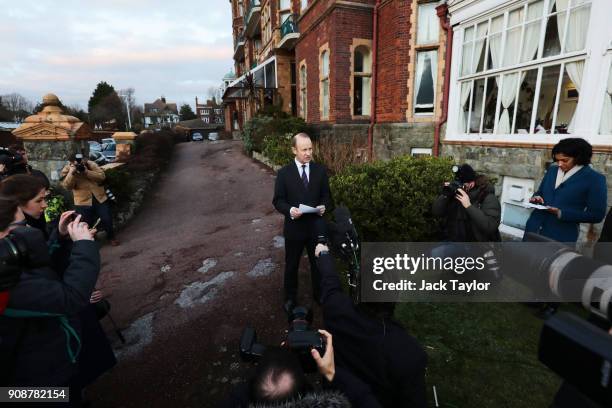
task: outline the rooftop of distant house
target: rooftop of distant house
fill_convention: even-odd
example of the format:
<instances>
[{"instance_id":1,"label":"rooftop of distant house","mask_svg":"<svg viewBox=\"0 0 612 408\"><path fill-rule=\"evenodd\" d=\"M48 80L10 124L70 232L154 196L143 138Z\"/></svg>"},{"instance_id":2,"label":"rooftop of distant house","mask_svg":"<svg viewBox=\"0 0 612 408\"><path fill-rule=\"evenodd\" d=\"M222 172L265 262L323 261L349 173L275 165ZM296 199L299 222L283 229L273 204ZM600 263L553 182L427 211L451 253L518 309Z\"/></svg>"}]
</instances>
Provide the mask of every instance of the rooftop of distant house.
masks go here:
<instances>
[{"instance_id":1,"label":"rooftop of distant house","mask_svg":"<svg viewBox=\"0 0 612 408\"><path fill-rule=\"evenodd\" d=\"M176 103L167 103L165 97L160 97L155 102L151 103L145 103L144 108L144 112L147 116L163 114L177 114L178 116L178 111Z\"/></svg>"}]
</instances>

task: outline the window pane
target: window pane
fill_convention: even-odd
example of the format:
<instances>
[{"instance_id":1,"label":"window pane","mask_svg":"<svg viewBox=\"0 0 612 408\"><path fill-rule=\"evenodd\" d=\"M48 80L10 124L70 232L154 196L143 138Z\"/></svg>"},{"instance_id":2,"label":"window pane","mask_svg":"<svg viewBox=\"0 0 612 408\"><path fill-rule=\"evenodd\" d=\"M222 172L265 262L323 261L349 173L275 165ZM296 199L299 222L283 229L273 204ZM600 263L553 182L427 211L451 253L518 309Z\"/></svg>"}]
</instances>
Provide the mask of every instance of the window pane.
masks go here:
<instances>
[{"instance_id":1,"label":"window pane","mask_svg":"<svg viewBox=\"0 0 612 408\"><path fill-rule=\"evenodd\" d=\"M354 67L354 72L364 72L363 69L363 59L364 61L363 54L358 50L357 49L354 56L355 60Z\"/></svg>"},{"instance_id":2,"label":"window pane","mask_svg":"<svg viewBox=\"0 0 612 408\"><path fill-rule=\"evenodd\" d=\"M525 8L521 7L517 9L510 12L509 14L508 27L513 27L523 22L524 14L524 9Z\"/></svg>"},{"instance_id":3,"label":"window pane","mask_svg":"<svg viewBox=\"0 0 612 408\"><path fill-rule=\"evenodd\" d=\"M290 9L291 7L291 0L280 0L280 9Z\"/></svg>"},{"instance_id":4,"label":"window pane","mask_svg":"<svg viewBox=\"0 0 612 408\"><path fill-rule=\"evenodd\" d=\"M516 123L514 133L523 134L529 133L532 113L533 109L533 102L535 95L537 76L537 69L535 69L520 73L523 78L520 87L516 118Z\"/></svg>"},{"instance_id":5,"label":"window pane","mask_svg":"<svg viewBox=\"0 0 612 408\"><path fill-rule=\"evenodd\" d=\"M417 53L417 62L415 82L414 86L416 91L415 104L415 113L432 113L434 110L434 104L435 86L437 71L437 51L427 51Z\"/></svg>"},{"instance_id":6,"label":"window pane","mask_svg":"<svg viewBox=\"0 0 612 408\"><path fill-rule=\"evenodd\" d=\"M268 63L265 68L266 80L266 88L276 88L276 81L275 64L273 61L272 63Z\"/></svg>"},{"instance_id":7,"label":"window pane","mask_svg":"<svg viewBox=\"0 0 612 408\"><path fill-rule=\"evenodd\" d=\"M590 4L577 8L570 11L569 23L567 28L567 32L565 36L565 52L570 52L583 50L585 47L586 38L590 14ZM563 27L565 22L565 14L560 14L558 19L560 27Z\"/></svg>"},{"instance_id":8,"label":"window pane","mask_svg":"<svg viewBox=\"0 0 612 408\"><path fill-rule=\"evenodd\" d=\"M321 58L322 70L322 75L325 77L329 75L329 54L326 50L325 53L324 51Z\"/></svg>"},{"instance_id":9,"label":"window pane","mask_svg":"<svg viewBox=\"0 0 612 408\"><path fill-rule=\"evenodd\" d=\"M504 58L503 65L506 66L514 65L519 63L519 56L521 41L521 26L508 30L506 36L506 43L504 53Z\"/></svg>"},{"instance_id":10,"label":"window pane","mask_svg":"<svg viewBox=\"0 0 612 408\"><path fill-rule=\"evenodd\" d=\"M323 117L326 118L329 116L329 80L324 80L322 84L323 96Z\"/></svg>"},{"instance_id":11,"label":"window pane","mask_svg":"<svg viewBox=\"0 0 612 408\"><path fill-rule=\"evenodd\" d=\"M573 123L573 119L577 104L578 104L580 87L582 80L582 76L584 65L584 61L577 61L579 62L566 63L562 80L561 95L557 112L556 129L556 133L573 133L574 129Z\"/></svg>"},{"instance_id":12,"label":"window pane","mask_svg":"<svg viewBox=\"0 0 612 408\"><path fill-rule=\"evenodd\" d=\"M612 134L612 65L611 63L608 76L607 85L605 90L602 115L600 127L600 133L608 135Z\"/></svg>"},{"instance_id":13,"label":"window pane","mask_svg":"<svg viewBox=\"0 0 612 408\"><path fill-rule=\"evenodd\" d=\"M484 89L485 79L481 78L474 82L474 94L470 114L469 133L479 133L482 111L481 113L482 108Z\"/></svg>"},{"instance_id":14,"label":"window pane","mask_svg":"<svg viewBox=\"0 0 612 408\"><path fill-rule=\"evenodd\" d=\"M308 3L308 0L301 0L301 9L303 10L307 7Z\"/></svg>"},{"instance_id":15,"label":"window pane","mask_svg":"<svg viewBox=\"0 0 612 408\"><path fill-rule=\"evenodd\" d=\"M354 109L354 115L362 115L363 89L362 85L363 83L363 77L354 77L354 97L353 101Z\"/></svg>"},{"instance_id":16,"label":"window pane","mask_svg":"<svg viewBox=\"0 0 612 408\"><path fill-rule=\"evenodd\" d=\"M544 8L544 2L543 0L539 0L528 5L527 17L527 21L532 21L539 18L543 16Z\"/></svg>"},{"instance_id":17,"label":"window pane","mask_svg":"<svg viewBox=\"0 0 612 408\"><path fill-rule=\"evenodd\" d=\"M557 15L553 15L548 18L546 29L544 47L543 53L543 57L558 55L560 53L561 49L559 33L560 31L557 25L558 21Z\"/></svg>"},{"instance_id":18,"label":"window pane","mask_svg":"<svg viewBox=\"0 0 612 408\"><path fill-rule=\"evenodd\" d=\"M487 93L485 101L485 108L483 128L483 133L493 133L497 100L498 96L498 89L496 77L491 77L487 79Z\"/></svg>"},{"instance_id":19,"label":"window pane","mask_svg":"<svg viewBox=\"0 0 612 408\"><path fill-rule=\"evenodd\" d=\"M472 61L471 73L481 72L484 70L485 62L485 47L486 41L483 39L476 41Z\"/></svg>"},{"instance_id":20,"label":"window pane","mask_svg":"<svg viewBox=\"0 0 612 408\"><path fill-rule=\"evenodd\" d=\"M423 44L438 43L438 36L439 24L435 6L436 8L436 3L428 3L426 4L422 4L418 6L417 36L417 44Z\"/></svg>"},{"instance_id":21,"label":"window pane","mask_svg":"<svg viewBox=\"0 0 612 408\"><path fill-rule=\"evenodd\" d=\"M470 74L472 73L471 66L471 60L472 56L471 55L474 43L468 43L463 46L462 55L462 65L461 74L464 75Z\"/></svg>"},{"instance_id":22,"label":"window pane","mask_svg":"<svg viewBox=\"0 0 612 408\"><path fill-rule=\"evenodd\" d=\"M463 83L462 82L460 99L461 105L461 109L459 114L458 129L458 133L466 133L466 129L469 111L470 109L470 100L472 85L472 81L468 81Z\"/></svg>"},{"instance_id":23,"label":"window pane","mask_svg":"<svg viewBox=\"0 0 612 408\"><path fill-rule=\"evenodd\" d=\"M540 34L540 29L541 25L539 20L526 25L524 29L524 37L522 43L522 50L520 62L525 62L533 60L536 56L539 44Z\"/></svg>"},{"instance_id":24,"label":"window pane","mask_svg":"<svg viewBox=\"0 0 612 408\"><path fill-rule=\"evenodd\" d=\"M508 74L503 76L503 85L501 86L501 90L500 116L498 121L497 132L499 134L510 134L512 131L512 122L514 117L514 113L516 105L516 99L518 79L523 77L516 73Z\"/></svg>"},{"instance_id":25,"label":"window pane","mask_svg":"<svg viewBox=\"0 0 612 408\"><path fill-rule=\"evenodd\" d=\"M362 115L370 115L371 90L371 77L362 77Z\"/></svg>"},{"instance_id":26,"label":"window pane","mask_svg":"<svg viewBox=\"0 0 612 408\"><path fill-rule=\"evenodd\" d=\"M540 87L540 93L538 101L538 110L535 124L534 133L550 133L552 125L554 105L555 103L560 70L560 64L543 68L542 81Z\"/></svg>"},{"instance_id":27,"label":"window pane","mask_svg":"<svg viewBox=\"0 0 612 408\"><path fill-rule=\"evenodd\" d=\"M473 40L474 32L474 28L472 25L464 30L464 44L468 42Z\"/></svg>"}]
</instances>

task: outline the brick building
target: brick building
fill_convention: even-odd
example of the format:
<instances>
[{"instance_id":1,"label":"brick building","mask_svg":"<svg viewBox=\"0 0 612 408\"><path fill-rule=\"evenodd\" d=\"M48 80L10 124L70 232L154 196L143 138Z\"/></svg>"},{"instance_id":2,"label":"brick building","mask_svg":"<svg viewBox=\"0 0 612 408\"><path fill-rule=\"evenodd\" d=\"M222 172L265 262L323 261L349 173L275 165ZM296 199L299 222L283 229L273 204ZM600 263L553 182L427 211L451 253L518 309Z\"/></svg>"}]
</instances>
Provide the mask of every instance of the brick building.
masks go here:
<instances>
[{"instance_id":1,"label":"brick building","mask_svg":"<svg viewBox=\"0 0 612 408\"><path fill-rule=\"evenodd\" d=\"M224 94L224 101L230 105L226 112L226 120L232 117L239 122L239 127L266 103L277 103L287 112L304 118L320 135L360 140L362 144L372 143L374 157L385 159L398 154L432 153L436 125L442 117L442 86L444 77L446 33L441 27L436 7L445 1L417 0L261 0L232 0L234 27L236 71L239 77ZM250 105L247 101L249 84L241 87L250 72L258 84L257 70L264 71L259 65L274 62L276 83L265 82L274 89L263 89L263 95Z\"/></svg>"},{"instance_id":2,"label":"brick building","mask_svg":"<svg viewBox=\"0 0 612 408\"><path fill-rule=\"evenodd\" d=\"M216 102L216 100L207 100L205 104L200 103L197 97L195 99L196 112L196 116L201 119L203 123L208 124L217 124L223 126L225 119L223 109L221 105Z\"/></svg>"}]
</instances>

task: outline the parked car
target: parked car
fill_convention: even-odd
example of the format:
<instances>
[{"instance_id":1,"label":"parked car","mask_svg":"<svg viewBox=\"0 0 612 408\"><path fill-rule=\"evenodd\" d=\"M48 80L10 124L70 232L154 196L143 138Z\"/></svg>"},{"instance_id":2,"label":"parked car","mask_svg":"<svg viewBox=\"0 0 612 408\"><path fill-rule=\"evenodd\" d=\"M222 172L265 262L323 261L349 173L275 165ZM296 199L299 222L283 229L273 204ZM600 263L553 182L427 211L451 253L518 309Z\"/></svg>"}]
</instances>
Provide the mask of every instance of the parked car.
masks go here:
<instances>
[{"instance_id":1,"label":"parked car","mask_svg":"<svg viewBox=\"0 0 612 408\"><path fill-rule=\"evenodd\" d=\"M201 133L197 132L196 132L192 134L192 140L195 141L203 141L203 135Z\"/></svg>"},{"instance_id":2,"label":"parked car","mask_svg":"<svg viewBox=\"0 0 612 408\"><path fill-rule=\"evenodd\" d=\"M90 141L88 142L89 146L89 151L92 152L100 152L102 149L102 145L99 143L95 141Z\"/></svg>"},{"instance_id":3,"label":"parked car","mask_svg":"<svg viewBox=\"0 0 612 408\"><path fill-rule=\"evenodd\" d=\"M214 141L218 140L219 136L217 132L211 132L210 134L209 132L208 138L209 140Z\"/></svg>"},{"instance_id":4,"label":"parked car","mask_svg":"<svg viewBox=\"0 0 612 408\"><path fill-rule=\"evenodd\" d=\"M116 145L117 144L113 143L112 144L108 144L104 145L102 149L101 154L105 156L108 161L111 162L115 160L116 158Z\"/></svg>"},{"instance_id":5,"label":"parked car","mask_svg":"<svg viewBox=\"0 0 612 408\"><path fill-rule=\"evenodd\" d=\"M102 166L108 163L109 162L105 155L104 155L99 151L92 151L90 150L89 156L89 160L95 162L98 166Z\"/></svg>"},{"instance_id":6,"label":"parked car","mask_svg":"<svg viewBox=\"0 0 612 408\"><path fill-rule=\"evenodd\" d=\"M117 142L112 138L104 138L100 140L102 145L103 146L107 144L114 144Z\"/></svg>"}]
</instances>

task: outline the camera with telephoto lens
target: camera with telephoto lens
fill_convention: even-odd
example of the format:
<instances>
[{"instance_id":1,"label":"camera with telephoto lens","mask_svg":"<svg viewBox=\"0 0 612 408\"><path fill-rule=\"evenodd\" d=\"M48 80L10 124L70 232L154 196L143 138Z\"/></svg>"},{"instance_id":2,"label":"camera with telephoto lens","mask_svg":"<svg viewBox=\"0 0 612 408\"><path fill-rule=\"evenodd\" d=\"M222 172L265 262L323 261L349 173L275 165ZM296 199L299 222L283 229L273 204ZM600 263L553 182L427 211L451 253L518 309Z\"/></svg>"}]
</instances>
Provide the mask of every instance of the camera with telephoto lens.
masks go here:
<instances>
[{"instance_id":1,"label":"camera with telephoto lens","mask_svg":"<svg viewBox=\"0 0 612 408\"><path fill-rule=\"evenodd\" d=\"M559 300L568 299L582 299L582 305L590 314L588 320L563 312L556 313L547 318L541 333L539 345L539 360L563 378L581 393L605 407L612 407L612 337L608 332L612 319L612 266L579 254L570 246L533 233L525 233L524 242L538 242L538 251L534 250L532 246L509 245L503 246L504 258L513 260L512 267L505 271L523 285L555 295Z\"/></svg>"},{"instance_id":2,"label":"camera with telephoto lens","mask_svg":"<svg viewBox=\"0 0 612 408\"><path fill-rule=\"evenodd\" d=\"M304 306L296 306L288 314L288 325L287 335L282 344L287 348L296 354L305 372L315 372L317 368L316 364L310 353L312 349L316 349L322 357L325 353L326 345L324 337L316 330L312 326L313 315L311 310ZM247 327L243 331L240 341L240 353L242 360L247 362L257 360L262 356L268 347L257 342L257 335L255 329L251 327Z\"/></svg>"},{"instance_id":3,"label":"camera with telephoto lens","mask_svg":"<svg viewBox=\"0 0 612 408\"><path fill-rule=\"evenodd\" d=\"M0 147L0 164L4 164L5 166L4 174L8 176L27 172L27 167L25 162L23 156L9 149L4 147Z\"/></svg>"}]
</instances>

